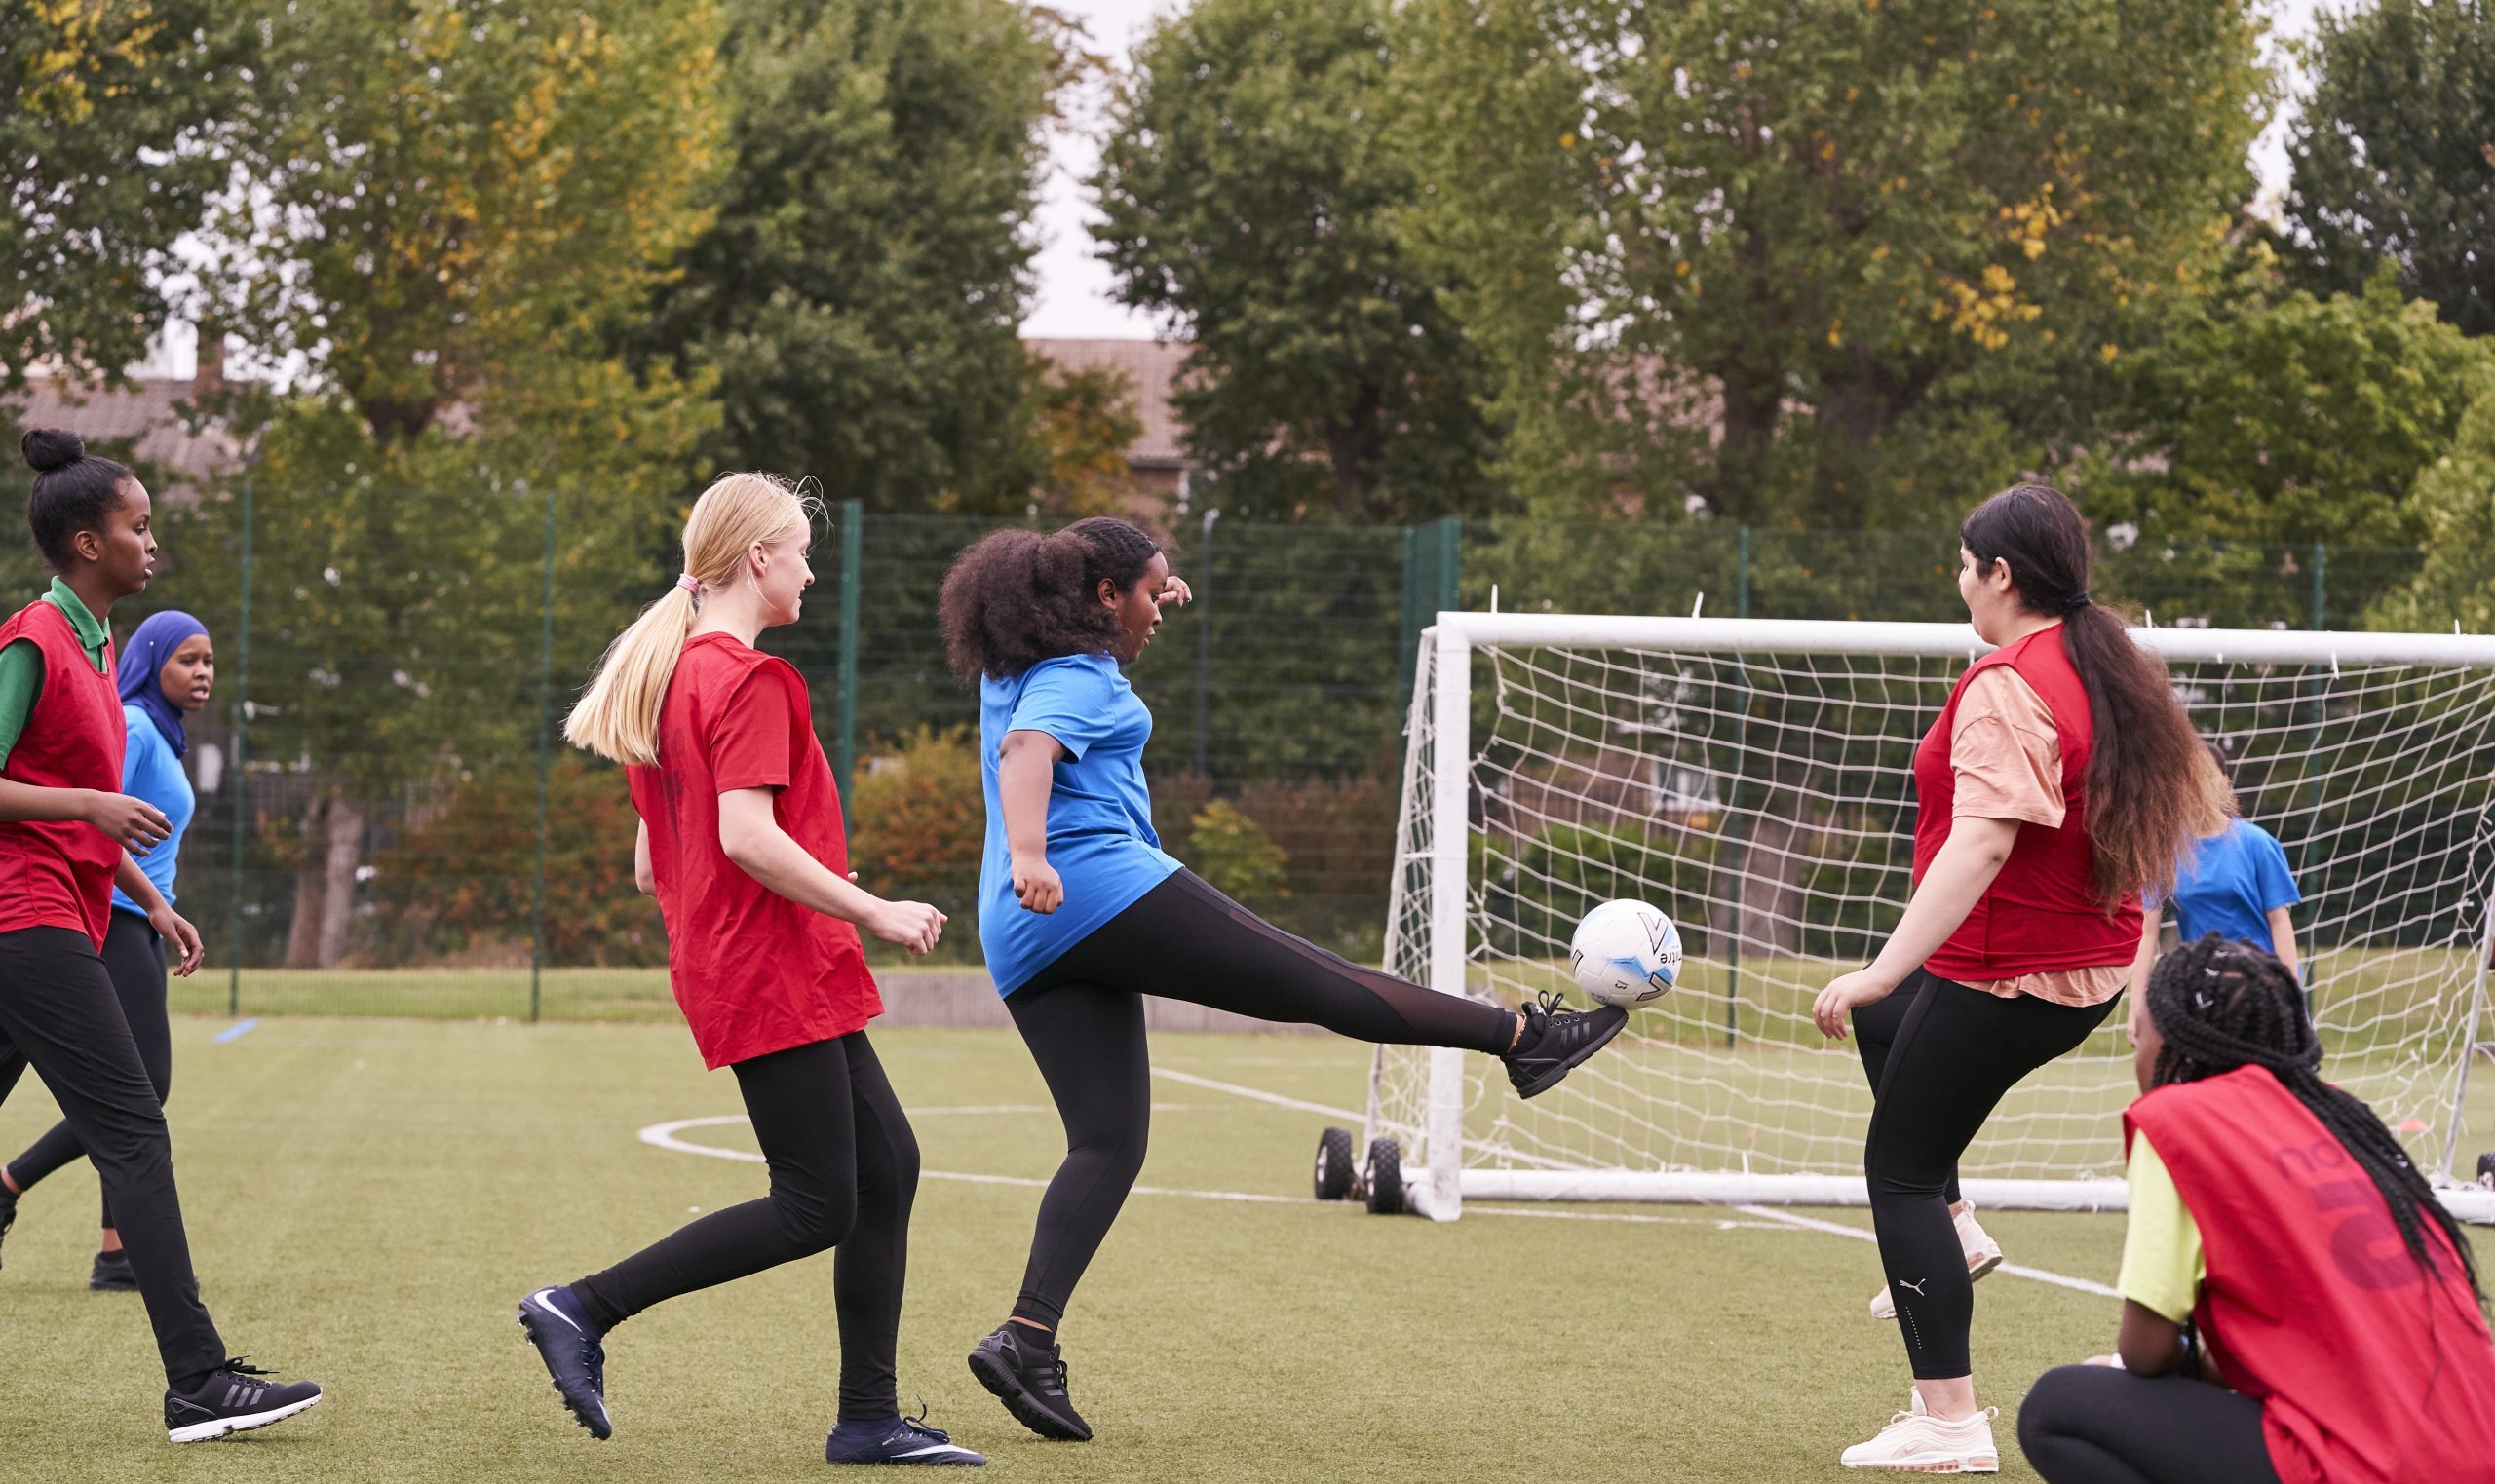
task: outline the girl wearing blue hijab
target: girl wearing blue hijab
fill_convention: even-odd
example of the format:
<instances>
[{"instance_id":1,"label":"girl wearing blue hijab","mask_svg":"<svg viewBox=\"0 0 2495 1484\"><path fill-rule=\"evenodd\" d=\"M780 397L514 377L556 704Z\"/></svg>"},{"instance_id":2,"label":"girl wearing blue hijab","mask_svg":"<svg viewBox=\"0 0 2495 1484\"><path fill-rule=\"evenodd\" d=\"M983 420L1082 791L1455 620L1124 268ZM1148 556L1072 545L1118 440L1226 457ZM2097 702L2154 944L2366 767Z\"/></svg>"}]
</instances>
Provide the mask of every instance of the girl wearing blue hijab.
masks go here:
<instances>
[{"instance_id":1,"label":"girl wearing blue hijab","mask_svg":"<svg viewBox=\"0 0 2495 1484\"><path fill-rule=\"evenodd\" d=\"M118 657L117 681L127 731L123 792L156 807L172 825L168 838L135 860L169 904L173 900L178 849L195 810L194 792L180 761L187 750L185 717L208 704L215 665L210 637L203 624L186 612L168 610L144 619ZM116 887L111 917L101 954L140 1057L162 1102L169 1088L171 1056L165 947L139 906ZM84 1147L63 1120L0 1171L0 1204L13 1212L19 1195L61 1166L85 1156ZM96 1291L135 1291L137 1282L125 1254L107 1199L103 1210L101 1245L91 1273L90 1288Z\"/></svg>"}]
</instances>

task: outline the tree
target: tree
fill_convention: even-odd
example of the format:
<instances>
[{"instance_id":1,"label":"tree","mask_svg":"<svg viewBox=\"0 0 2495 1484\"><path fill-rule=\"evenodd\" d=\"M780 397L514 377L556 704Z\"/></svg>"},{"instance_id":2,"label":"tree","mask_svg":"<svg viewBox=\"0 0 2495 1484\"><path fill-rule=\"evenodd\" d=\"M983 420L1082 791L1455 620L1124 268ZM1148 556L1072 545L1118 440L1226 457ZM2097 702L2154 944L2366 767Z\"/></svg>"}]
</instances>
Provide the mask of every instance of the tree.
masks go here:
<instances>
[{"instance_id":1,"label":"tree","mask_svg":"<svg viewBox=\"0 0 2495 1484\"><path fill-rule=\"evenodd\" d=\"M1028 439L1025 512L1056 521L1118 513L1143 497L1143 487L1134 477L1126 452L1144 432L1132 378L1107 366L1068 371L1038 356L1029 358L1023 406L1018 418Z\"/></svg>"},{"instance_id":2,"label":"tree","mask_svg":"<svg viewBox=\"0 0 2495 1484\"><path fill-rule=\"evenodd\" d=\"M52 361L73 377L117 379L143 355L171 309L159 283L176 237L198 225L226 173L210 143L242 83L250 36L238 13L206 0L159 0L143 5L0 0L0 187L8 201L0 219L0 261L8 264L9 288L0 291L0 393L18 390L35 362Z\"/></svg>"},{"instance_id":3,"label":"tree","mask_svg":"<svg viewBox=\"0 0 2495 1484\"><path fill-rule=\"evenodd\" d=\"M1417 0L1408 10L1405 122L1427 184L1413 234L1467 283L1459 313L1498 362L1516 426L1509 465L1533 495L1570 509L1672 511L1688 495L1725 518L1857 527L1937 517L1980 491L1961 448L1992 467L2041 464L2087 413L2095 369L2139 338L2165 297L2187 290L2252 184L2245 156L2272 88L2254 54L2260 28L2240 0L1914 1L1810 7L1807 28L1784 0L1638 0L1601 8L1567 0Z\"/></svg>"},{"instance_id":4,"label":"tree","mask_svg":"<svg viewBox=\"0 0 2495 1484\"><path fill-rule=\"evenodd\" d=\"M2383 0L2375 6L2322 12L2310 48L2315 89L2287 143L2293 181L2284 210L2291 251L2305 283L2319 291L2356 291L2387 261L2405 294L2434 301L2444 319L2473 336L2495 332L2495 7L2483 0Z\"/></svg>"},{"instance_id":5,"label":"tree","mask_svg":"<svg viewBox=\"0 0 2495 1484\"><path fill-rule=\"evenodd\" d=\"M716 419L700 384L628 368L617 345L702 219L693 200L716 156L715 14L710 0L651 0L606 21L552 0L511 0L482 10L310 0L272 18L262 83L234 147L248 183L219 222L228 321L266 355L300 359L303 390L260 405L254 461L252 751L297 775L300 860L289 963L331 964L345 949L365 838L376 813L424 783L506 765L534 736L549 493L561 538L552 556L567 681L660 579L645 559L681 509L698 441ZM210 535L239 546L240 500L228 489L203 510Z\"/></svg>"},{"instance_id":6,"label":"tree","mask_svg":"<svg viewBox=\"0 0 2495 1484\"><path fill-rule=\"evenodd\" d=\"M1387 0L1204 0L1161 20L1137 49L1094 183L1107 221L1096 231L1125 303L1161 315L1194 341L1190 377L1173 396L1193 453L1227 508L1268 517L1315 514L1342 520L1391 524L1454 513L1483 513L1495 502L1496 427L1480 406L1489 387L1484 361L1448 312L1446 275L1420 266L1397 240L1393 219L1414 200L1419 184L1393 140Z\"/></svg>"},{"instance_id":7,"label":"tree","mask_svg":"<svg viewBox=\"0 0 2495 1484\"><path fill-rule=\"evenodd\" d=\"M2408 502L2425 529L2425 553L2412 581L2388 594L2369 617L2370 627L2416 632L2447 632L2455 624L2473 633L2495 633L2495 382L2481 390L2463 419L2451 448L2421 473Z\"/></svg>"},{"instance_id":8,"label":"tree","mask_svg":"<svg viewBox=\"0 0 2495 1484\"><path fill-rule=\"evenodd\" d=\"M1020 495L1024 365L1017 330L1027 299L1041 127L1061 63L1060 34L1046 15L1001 0L732 0L723 51L733 162L709 195L716 218L688 251L683 277L664 295L654 342L683 372L715 372L725 415L723 460L730 466L816 476L831 498L859 498L874 511L924 511L948 491L976 505Z\"/></svg>"},{"instance_id":9,"label":"tree","mask_svg":"<svg viewBox=\"0 0 2495 1484\"><path fill-rule=\"evenodd\" d=\"M2495 366L2495 352L2437 320L2432 303L2404 298L2385 270L2355 293L2322 299L2284 287L2266 248L2257 245L2222 291L2177 306L2162 339L2124 362L2124 399L2136 432L2090 461L2073 480L2092 516L2109 523L2131 523L2146 543L2191 540L2243 543L2412 546L2426 538L2427 518L2409 495L2420 473L2448 451L2463 412Z\"/></svg>"}]
</instances>

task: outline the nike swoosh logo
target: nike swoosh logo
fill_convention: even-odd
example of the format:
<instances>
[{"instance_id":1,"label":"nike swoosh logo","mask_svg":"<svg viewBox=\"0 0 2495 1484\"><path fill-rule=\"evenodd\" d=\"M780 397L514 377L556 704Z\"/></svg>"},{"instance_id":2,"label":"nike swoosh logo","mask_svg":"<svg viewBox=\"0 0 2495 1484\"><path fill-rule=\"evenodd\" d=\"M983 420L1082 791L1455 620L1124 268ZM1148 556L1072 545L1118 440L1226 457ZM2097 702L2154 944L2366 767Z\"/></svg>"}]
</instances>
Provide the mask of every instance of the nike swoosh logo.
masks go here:
<instances>
[{"instance_id":1,"label":"nike swoosh logo","mask_svg":"<svg viewBox=\"0 0 2495 1484\"><path fill-rule=\"evenodd\" d=\"M552 1287L532 1293L527 1301L544 1313L559 1319L579 1332L585 1334L585 1330L577 1322L573 1321L550 1301L546 1296L553 1291Z\"/></svg>"},{"instance_id":2,"label":"nike swoosh logo","mask_svg":"<svg viewBox=\"0 0 2495 1484\"><path fill-rule=\"evenodd\" d=\"M904 1459L935 1455L967 1453L967 1450L950 1445L935 1445L894 1455L895 1459Z\"/></svg>"}]
</instances>

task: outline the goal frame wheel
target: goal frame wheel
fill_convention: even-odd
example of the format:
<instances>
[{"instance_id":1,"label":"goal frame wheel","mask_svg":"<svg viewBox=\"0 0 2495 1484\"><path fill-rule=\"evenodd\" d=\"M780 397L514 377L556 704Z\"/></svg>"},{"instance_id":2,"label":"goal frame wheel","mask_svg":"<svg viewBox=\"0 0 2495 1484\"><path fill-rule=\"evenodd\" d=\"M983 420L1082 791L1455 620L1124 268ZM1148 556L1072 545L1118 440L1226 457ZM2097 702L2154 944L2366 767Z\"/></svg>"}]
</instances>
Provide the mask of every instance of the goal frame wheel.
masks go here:
<instances>
[{"instance_id":1,"label":"goal frame wheel","mask_svg":"<svg viewBox=\"0 0 2495 1484\"><path fill-rule=\"evenodd\" d=\"M2486 1151L2479 1154L2476 1163L2476 1181L2481 1187L2495 1189L2495 1151Z\"/></svg>"},{"instance_id":2,"label":"goal frame wheel","mask_svg":"<svg viewBox=\"0 0 2495 1484\"><path fill-rule=\"evenodd\" d=\"M1314 1165L1313 1182L1315 1199L1322 1201L1340 1201L1355 1197L1358 1171L1354 1158L1353 1135L1349 1129L1339 1126L1328 1126L1322 1131Z\"/></svg>"},{"instance_id":3,"label":"goal frame wheel","mask_svg":"<svg viewBox=\"0 0 2495 1484\"><path fill-rule=\"evenodd\" d=\"M1371 1141L1364 1163L1365 1208L1371 1215L1396 1215L1405 1213L1407 1209L1401 1168L1400 1143L1392 1138L1378 1138Z\"/></svg>"}]
</instances>

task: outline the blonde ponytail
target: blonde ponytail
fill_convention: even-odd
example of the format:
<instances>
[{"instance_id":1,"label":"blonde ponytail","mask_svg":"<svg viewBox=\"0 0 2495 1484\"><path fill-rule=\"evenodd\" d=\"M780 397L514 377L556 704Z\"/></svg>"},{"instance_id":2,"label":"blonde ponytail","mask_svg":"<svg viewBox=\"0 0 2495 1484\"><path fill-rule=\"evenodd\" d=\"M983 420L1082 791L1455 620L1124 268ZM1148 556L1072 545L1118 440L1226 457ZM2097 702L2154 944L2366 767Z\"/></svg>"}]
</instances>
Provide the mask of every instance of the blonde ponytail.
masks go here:
<instances>
[{"instance_id":1,"label":"blonde ponytail","mask_svg":"<svg viewBox=\"0 0 2495 1484\"><path fill-rule=\"evenodd\" d=\"M567 742L617 763L649 766L658 764L658 725L669 683L701 608L695 591L680 581L650 605L607 648L583 698L563 723ZM736 577L751 546L775 546L804 532L810 503L777 477L756 472L724 475L704 491L688 514L683 537L684 573L705 592L716 592Z\"/></svg>"}]
</instances>

